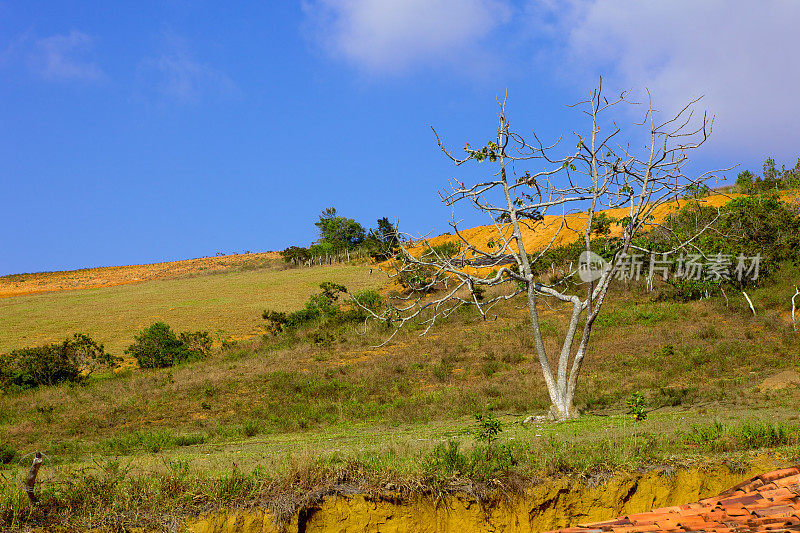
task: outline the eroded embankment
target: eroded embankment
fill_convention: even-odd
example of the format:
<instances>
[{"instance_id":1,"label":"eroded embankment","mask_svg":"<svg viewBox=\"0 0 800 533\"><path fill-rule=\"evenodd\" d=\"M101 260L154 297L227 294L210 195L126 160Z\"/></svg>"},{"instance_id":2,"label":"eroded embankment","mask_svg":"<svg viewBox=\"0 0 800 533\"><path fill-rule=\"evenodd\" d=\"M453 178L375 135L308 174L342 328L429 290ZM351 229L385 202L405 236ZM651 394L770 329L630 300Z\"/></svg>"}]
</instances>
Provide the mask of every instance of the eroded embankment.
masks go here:
<instances>
[{"instance_id":1,"label":"eroded embankment","mask_svg":"<svg viewBox=\"0 0 800 533\"><path fill-rule=\"evenodd\" d=\"M452 496L437 504L426 498L406 498L397 494L363 495L330 497L313 506L301 509L283 531L296 532L437 532L454 531L460 533L485 532L528 532L545 531L567 526L610 519L618 516L647 511L654 508L688 503L718 494L739 483L777 465L767 460L761 460L744 469L721 466L684 469L656 469L643 473L619 474L605 480L577 480L566 478L550 480L531 487L520 496L482 504L462 495ZM187 521L187 530L196 533L257 533L282 531L275 524L270 513L258 510L233 510L214 513Z\"/></svg>"}]
</instances>

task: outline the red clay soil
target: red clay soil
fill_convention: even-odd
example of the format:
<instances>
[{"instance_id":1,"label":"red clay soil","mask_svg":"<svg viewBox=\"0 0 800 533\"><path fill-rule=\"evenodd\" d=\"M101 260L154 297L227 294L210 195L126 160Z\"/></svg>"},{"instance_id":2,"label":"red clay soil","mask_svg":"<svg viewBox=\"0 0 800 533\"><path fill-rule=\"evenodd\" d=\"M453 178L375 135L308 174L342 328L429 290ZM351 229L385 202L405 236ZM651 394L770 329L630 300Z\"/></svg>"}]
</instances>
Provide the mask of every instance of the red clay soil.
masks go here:
<instances>
[{"instance_id":1,"label":"red clay soil","mask_svg":"<svg viewBox=\"0 0 800 533\"><path fill-rule=\"evenodd\" d=\"M800 467L793 467L758 476L742 483L715 497L684 505L657 509L649 512L626 516L610 521L560 529L556 533L607 533L682 532L704 532L727 533L800 531Z\"/></svg>"}]
</instances>

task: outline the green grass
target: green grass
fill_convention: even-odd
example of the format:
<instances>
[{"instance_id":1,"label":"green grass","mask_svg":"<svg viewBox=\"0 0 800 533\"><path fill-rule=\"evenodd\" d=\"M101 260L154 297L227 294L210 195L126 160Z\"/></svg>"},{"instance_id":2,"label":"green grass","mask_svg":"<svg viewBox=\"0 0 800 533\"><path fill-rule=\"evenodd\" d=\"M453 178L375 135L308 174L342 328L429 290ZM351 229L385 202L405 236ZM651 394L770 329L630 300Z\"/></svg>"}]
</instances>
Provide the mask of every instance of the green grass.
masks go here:
<instances>
[{"instance_id":1,"label":"green grass","mask_svg":"<svg viewBox=\"0 0 800 533\"><path fill-rule=\"evenodd\" d=\"M584 416L565 423L521 424L527 415L546 412L549 404L525 314L518 300L497 305L489 322L466 310L441 321L425 338L415 326L403 331L387 347L375 348L389 334L383 325L339 324L320 332L315 325L275 337L268 335L215 348L209 358L166 369L125 371L93 377L80 385L63 385L0 395L0 444L15 457L0 472L7 479L20 456L40 448L54 460L54 473L71 485L56 485L48 495L52 520L69 511L102 524L145 524L154 517L190 513L213 505L302 500L306 495L345 478L362 490L372 490L390 483L435 494L460 481L497 488L493 480L514 484L552 475L579 475L712 460L746 461L751 453L782 453L786 461L798 459L800 397L796 388L760 391L761 380L783 370L800 371L800 337L779 321L779 296L789 289L787 283L751 292L755 302L775 301L754 317L720 298L687 303L659 302L643 291L613 288L594 334L578 387L577 404ZM84 298L75 315L101 320L102 331L112 331L116 317L100 317L100 309L120 305L135 293L145 311L148 298L189 302L167 322L177 329L215 329L227 319L229 330L248 320L258 325L262 308L296 310L325 278L358 290L382 280L355 266L315 269L240 272L103 289L106 299L94 300L92 290L19 298L20 310L34 302L54 317L57 297ZM0 479L0 527L17 520L46 524L47 518L26 507ZM555 304L542 309L546 348L551 355L559 349L568 307ZM498 440L491 445L475 441L475 413L492 413L504 424ZM644 394L647 420L634 422L624 403L637 390ZM202 315L212 326L191 322ZM68 306L57 310L73 319ZM29 334L39 326L29 319Z\"/></svg>"},{"instance_id":2,"label":"green grass","mask_svg":"<svg viewBox=\"0 0 800 533\"><path fill-rule=\"evenodd\" d=\"M397 426L357 425L323 428L302 433L276 434L161 447L156 455L147 443L161 444L174 438L168 434L135 437L136 444L131 448L62 463L48 469L40 494L41 504L33 508L15 487L11 470L0 476L0 526L58 523L164 527L165 523L215 507L234 507L259 502L285 519L315 494L334 493L344 484L345 489L375 492L394 485L405 493L439 497L468 482L473 492L488 497L500 487L506 494L543 477L569 475L581 478L606 478L615 471L640 469L655 465L749 464L755 453L770 454L778 464L796 461L800 456L799 425L779 422L788 413L774 410L749 411L743 422L741 412L722 410L712 417L695 412L677 411L652 414L646 421L636 422L626 415L590 416L563 423L542 422L522 424L522 417L498 416L502 428L492 444L476 440L478 429L472 417L458 420Z\"/></svg>"},{"instance_id":3,"label":"green grass","mask_svg":"<svg viewBox=\"0 0 800 533\"><path fill-rule=\"evenodd\" d=\"M82 332L105 344L106 351L121 356L124 348L131 344L135 333L156 321L164 321L177 331L202 330L236 338L257 334L262 326L261 312L266 308L282 311L292 311L301 308L310 295L318 291L319 282L328 280L342 284L354 292L378 286L384 279L376 275L369 276L368 266L336 266L283 270L269 268L249 271L234 271L175 279L160 280L103 288L55 292L0 299L0 354L17 348L59 341L75 332Z\"/></svg>"}]
</instances>

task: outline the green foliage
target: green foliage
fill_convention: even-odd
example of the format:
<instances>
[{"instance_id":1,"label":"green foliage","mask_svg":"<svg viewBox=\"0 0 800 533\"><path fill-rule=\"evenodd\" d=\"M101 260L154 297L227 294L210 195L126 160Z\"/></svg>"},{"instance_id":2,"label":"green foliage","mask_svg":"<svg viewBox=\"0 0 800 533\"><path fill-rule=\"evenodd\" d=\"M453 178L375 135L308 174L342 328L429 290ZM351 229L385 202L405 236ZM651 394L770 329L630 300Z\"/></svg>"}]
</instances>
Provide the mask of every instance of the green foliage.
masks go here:
<instances>
[{"instance_id":1,"label":"green foliage","mask_svg":"<svg viewBox=\"0 0 800 533\"><path fill-rule=\"evenodd\" d=\"M194 332L182 332L178 335L180 340L189 351L202 355L202 357L207 357L210 353L213 341L210 333L205 331L198 331Z\"/></svg>"},{"instance_id":2,"label":"green foliage","mask_svg":"<svg viewBox=\"0 0 800 533\"><path fill-rule=\"evenodd\" d=\"M288 322L288 317L287 313L270 310L264 310L262 313L262 318L267 321L267 329L274 335L276 335L283 332Z\"/></svg>"},{"instance_id":3,"label":"green foliage","mask_svg":"<svg viewBox=\"0 0 800 533\"><path fill-rule=\"evenodd\" d=\"M468 460L460 450L460 443L454 439L450 439L445 443L441 443L436 446L424 462L424 469L430 473L435 473L444 477L451 477L455 475L460 475L468 470L469 466Z\"/></svg>"},{"instance_id":4,"label":"green foliage","mask_svg":"<svg viewBox=\"0 0 800 533\"><path fill-rule=\"evenodd\" d=\"M592 219L591 232L593 235L605 237L611 233L611 225L619 222L616 218L610 217L604 212L594 213Z\"/></svg>"},{"instance_id":5,"label":"green foliage","mask_svg":"<svg viewBox=\"0 0 800 533\"><path fill-rule=\"evenodd\" d=\"M720 422L716 421L703 425L692 425L689 432L684 437L685 442L704 445L714 442L723 436L724 432L724 427Z\"/></svg>"},{"instance_id":6,"label":"green foliage","mask_svg":"<svg viewBox=\"0 0 800 533\"><path fill-rule=\"evenodd\" d=\"M310 297L303 309L290 313L279 312L270 310L263 311L262 318L267 321L269 331L275 335L279 334L285 331L293 331L300 327L315 323L322 327L341 325L350 322L366 319L366 312L358 307L351 309L343 310L338 302L340 295L347 292L347 288L342 285L327 281L319 285L321 292ZM383 304L383 299L376 291L366 290L354 295L355 299L367 308L378 310ZM329 332L318 331L312 334L312 341L316 344L330 344L333 340L333 335Z\"/></svg>"},{"instance_id":7,"label":"green foliage","mask_svg":"<svg viewBox=\"0 0 800 533\"><path fill-rule=\"evenodd\" d=\"M459 442L453 438L444 443L439 443L423 461L423 469L427 474L429 483L446 483L456 477L463 477L480 481L487 482L504 476L517 464L514 447L507 445L498 446L478 445L470 451L461 451Z\"/></svg>"},{"instance_id":8,"label":"green foliage","mask_svg":"<svg viewBox=\"0 0 800 533\"><path fill-rule=\"evenodd\" d=\"M795 189L800 187L800 157L793 168L788 169L783 165L779 171L773 158L766 158L762 166L762 176L758 176L748 170L739 173L736 180L736 186L739 192L745 194L754 195L790 189Z\"/></svg>"},{"instance_id":9,"label":"green foliage","mask_svg":"<svg viewBox=\"0 0 800 533\"><path fill-rule=\"evenodd\" d=\"M478 163L488 159L489 161L494 162L497 160L497 154L499 147L494 141L488 141L487 145L477 150L472 149L469 144L465 144L464 151L474 158Z\"/></svg>"},{"instance_id":10,"label":"green foliage","mask_svg":"<svg viewBox=\"0 0 800 533\"><path fill-rule=\"evenodd\" d=\"M735 435L740 446L747 449L751 449L783 445L788 442L788 433L786 427L782 425L774 425L767 422L757 422L747 421L740 426L736 432Z\"/></svg>"},{"instance_id":11,"label":"green foliage","mask_svg":"<svg viewBox=\"0 0 800 533\"><path fill-rule=\"evenodd\" d=\"M292 246L280 252L281 255L285 262L289 263L298 264L303 263L311 258L310 249L296 246Z\"/></svg>"},{"instance_id":12,"label":"green foliage","mask_svg":"<svg viewBox=\"0 0 800 533\"><path fill-rule=\"evenodd\" d=\"M134 343L125 350L126 354L135 358L141 368L163 368L190 361L205 358L210 350L211 338L207 332L182 333L180 337L166 324L162 322L155 322L134 337Z\"/></svg>"},{"instance_id":13,"label":"green foliage","mask_svg":"<svg viewBox=\"0 0 800 533\"><path fill-rule=\"evenodd\" d=\"M426 242L427 249L423 254L423 259L433 259L437 257L451 258L460 252L461 247L458 242L450 241L431 246Z\"/></svg>"},{"instance_id":14,"label":"green foliage","mask_svg":"<svg viewBox=\"0 0 800 533\"><path fill-rule=\"evenodd\" d=\"M796 429L793 433L783 424L773 424L769 422L748 420L737 426L731 427L726 430L722 423L716 421L712 423L703 425L693 425L683 438L685 443L697 446L706 451L713 452L722 452L757 449L787 445L798 440Z\"/></svg>"},{"instance_id":15,"label":"green foliage","mask_svg":"<svg viewBox=\"0 0 800 533\"><path fill-rule=\"evenodd\" d=\"M478 441L486 445L490 445L496 441L502 431L502 423L494 417L492 413L485 415L478 413L475 414L476 426L474 431L475 437Z\"/></svg>"},{"instance_id":16,"label":"green foliage","mask_svg":"<svg viewBox=\"0 0 800 533\"><path fill-rule=\"evenodd\" d=\"M319 220L315 225L320 229L320 243L326 243L330 245L333 251L338 251L346 249L352 249L363 243L366 237L366 232L363 226L354 220L337 215L337 210L333 207L329 207L319 216Z\"/></svg>"},{"instance_id":17,"label":"green foliage","mask_svg":"<svg viewBox=\"0 0 800 533\"><path fill-rule=\"evenodd\" d=\"M699 279L683 278L670 278L666 280L672 289L662 295L666 298L687 301L716 293L728 286L738 290L760 285L776 271L781 261L800 263L800 218L773 193L762 197L739 197L722 206L719 211L715 208L690 201L679 211L669 216L663 225L670 230L657 230L647 237L647 249L667 249L690 239L707 226L707 230L691 242L705 254L709 261L727 262L725 276L718 279L705 270ZM741 256L747 262L741 266L748 268L752 265L749 258L759 256L758 276L753 272L742 272L740 276L735 273ZM679 261L690 261L687 256L674 258L676 268Z\"/></svg>"},{"instance_id":18,"label":"green foliage","mask_svg":"<svg viewBox=\"0 0 800 533\"><path fill-rule=\"evenodd\" d=\"M325 281L320 284L320 288L322 289L322 295L324 299L330 302L334 302L338 300L340 293L347 293L347 289L342 285L329 281Z\"/></svg>"},{"instance_id":19,"label":"green foliage","mask_svg":"<svg viewBox=\"0 0 800 533\"><path fill-rule=\"evenodd\" d=\"M4 465L9 464L13 461L17 454L16 450L6 443L0 442L0 464Z\"/></svg>"},{"instance_id":20,"label":"green foliage","mask_svg":"<svg viewBox=\"0 0 800 533\"><path fill-rule=\"evenodd\" d=\"M738 174L735 184L739 192L746 194L751 194L753 191L753 186L755 177L753 173L748 170L744 170Z\"/></svg>"},{"instance_id":21,"label":"green foliage","mask_svg":"<svg viewBox=\"0 0 800 533\"><path fill-rule=\"evenodd\" d=\"M631 397L627 401L628 409L628 414L632 414L636 421L641 421L647 419L647 412L645 408L645 399L643 394L639 391L633 393Z\"/></svg>"},{"instance_id":22,"label":"green foliage","mask_svg":"<svg viewBox=\"0 0 800 533\"><path fill-rule=\"evenodd\" d=\"M371 289L367 289L356 294L353 297L360 305L375 312L380 311L386 303L384 298L375 290Z\"/></svg>"},{"instance_id":23,"label":"green foliage","mask_svg":"<svg viewBox=\"0 0 800 533\"><path fill-rule=\"evenodd\" d=\"M54 385L64 382L77 382L83 380L97 370L104 367L110 368L118 366L121 359L106 353L103 346L84 334L77 333L62 342L28 348L18 349L0 357L0 389L25 389L43 385Z\"/></svg>"},{"instance_id":24,"label":"green foliage","mask_svg":"<svg viewBox=\"0 0 800 533\"><path fill-rule=\"evenodd\" d=\"M695 199L699 199L707 197L711 194L711 190L707 185L703 184L694 183L689 185L685 188L686 192L686 196Z\"/></svg>"},{"instance_id":25,"label":"green foliage","mask_svg":"<svg viewBox=\"0 0 800 533\"><path fill-rule=\"evenodd\" d=\"M383 217L377 220L377 228L369 232L366 243L369 247L373 249L371 256L375 261L384 261L389 259L394 256L396 248L401 240L396 229L391 223L387 217Z\"/></svg>"}]
</instances>

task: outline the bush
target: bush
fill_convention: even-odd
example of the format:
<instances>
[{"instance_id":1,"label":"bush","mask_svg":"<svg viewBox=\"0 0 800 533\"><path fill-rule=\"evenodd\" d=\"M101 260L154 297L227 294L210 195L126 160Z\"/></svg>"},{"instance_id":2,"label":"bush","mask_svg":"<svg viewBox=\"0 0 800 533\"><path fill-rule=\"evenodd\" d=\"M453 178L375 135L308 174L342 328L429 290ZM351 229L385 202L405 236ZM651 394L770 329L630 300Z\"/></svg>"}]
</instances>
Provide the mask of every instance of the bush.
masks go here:
<instances>
[{"instance_id":1,"label":"bush","mask_svg":"<svg viewBox=\"0 0 800 533\"><path fill-rule=\"evenodd\" d=\"M342 310L338 302L340 294L347 293L347 288L342 285L326 281L319 285L321 292L310 297L303 309L290 313L267 310L263 311L262 318L268 322L267 328L275 335L288 330L293 330L316 321L323 326L337 326L351 322L366 319L366 313L360 308ZM357 300L367 307L382 305L383 299L374 291L364 291L354 296Z\"/></svg>"},{"instance_id":2,"label":"bush","mask_svg":"<svg viewBox=\"0 0 800 533\"><path fill-rule=\"evenodd\" d=\"M628 408L629 406L628 414L632 414L636 421L641 421L647 419L647 412L645 408L645 398L641 392L638 391L633 393L627 402Z\"/></svg>"},{"instance_id":3,"label":"bush","mask_svg":"<svg viewBox=\"0 0 800 533\"><path fill-rule=\"evenodd\" d=\"M755 449L759 448L779 446L787 444L789 440L786 427L782 425L774 425L768 422L763 422L747 421L731 432L739 448L744 449Z\"/></svg>"},{"instance_id":4,"label":"bush","mask_svg":"<svg viewBox=\"0 0 800 533\"><path fill-rule=\"evenodd\" d=\"M11 463L16 456L16 451L9 445L4 443L0 443L0 464L7 464Z\"/></svg>"},{"instance_id":5,"label":"bush","mask_svg":"<svg viewBox=\"0 0 800 533\"><path fill-rule=\"evenodd\" d=\"M208 356L210 353L212 345L212 337L207 331L197 331L195 332L182 332L179 334L179 338L186 348L193 352L200 354L204 357Z\"/></svg>"},{"instance_id":6,"label":"bush","mask_svg":"<svg viewBox=\"0 0 800 533\"><path fill-rule=\"evenodd\" d=\"M182 333L180 337L166 324L162 322L157 322L143 330L134 337L135 342L125 350L126 354L134 357L141 368L160 368L169 367L180 363L204 358L210 349L211 341L210 335L206 332Z\"/></svg>"},{"instance_id":7,"label":"bush","mask_svg":"<svg viewBox=\"0 0 800 533\"><path fill-rule=\"evenodd\" d=\"M482 414L478 413L474 415L476 422L476 426L474 431L476 440L486 445L490 445L499 438L499 435L502 431L502 423L498 420L490 413L485 416Z\"/></svg>"},{"instance_id":8,"label":"bush","mask_svg":"<svg viewBox=\"0 0 800 533\"><path fill-rule=\"evenodd\" d=\"M385 303L383 298L376 290L365 290L354 295L354 299L362 306L374 312L377 312L381 310Z\"/></svg>"},{"instance_id":9,"label":"bush","mask_svg":"<svg viewBox=\"0 0 800 533\"><path fill-rule=\"evenodd\" d=\"M800 265L800 221L794 211L775 194L769 194L762 197L739 197L724 205L718 213L716 208L689 202L680 210L670 215L659 229L655 230L647 237L650 242L646 248L660 248L665 249L687 240L707 225L711 227L693 241L694 245L711 259L717 258L731 279L715 279L704 269L702 279L671 279L666 282L673 286L671 292L664 294L666 298L687 301L714 294L727 287L739 290L757 286L775 274L780 263L785 261ZM753 257L758 254L760 258L757 280L751 275L734 275L734 269L738 264L738 257Z\"/></svg>"},{"instance_id":10,"label":"bush","mask_svg":"<svg viewBox=\"0 0 800 533\"><path fill-rule=\"evenodd\" d=\"M776 425L766 421L756 421L750 420L731 428L726 431L723 425L717 422L704 426L692 426L689 432L684 436L684 441L690 444L698 445L706 450L715 452L722 451L748 450L786 445L797 442L796 434L792 435L785 425L780 424Z\"/></svg>"},{"instance_id":11,"label":"bush","mask_svg":"<svg viewBox=\"0 0 800 533\"><path fill-rule=\"evenodd\" d=\"M0 357L0 386L4 389L26 389L42 385L54 385L65 382L77 382L83 380L101 367L117 367L121 359L106 353L103 346L84 334L77 333L62 342L35 347L19 349Z\"/></svg>"}]
</instances>

